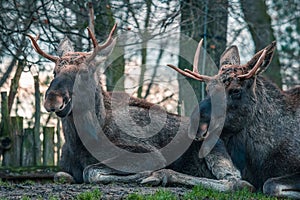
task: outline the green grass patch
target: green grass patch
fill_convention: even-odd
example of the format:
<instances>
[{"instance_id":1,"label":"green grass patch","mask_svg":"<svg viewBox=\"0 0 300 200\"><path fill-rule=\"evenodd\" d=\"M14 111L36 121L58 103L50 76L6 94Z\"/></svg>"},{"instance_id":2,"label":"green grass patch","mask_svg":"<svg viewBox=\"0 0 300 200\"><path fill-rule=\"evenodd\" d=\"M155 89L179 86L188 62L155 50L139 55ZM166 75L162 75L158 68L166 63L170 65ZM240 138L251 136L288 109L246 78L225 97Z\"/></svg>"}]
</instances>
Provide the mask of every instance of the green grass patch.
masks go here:
<instances>
[{"instance_id":1,"label":"green grass patch","mask_svg":"<svg viewBox=\"0 0 300 200\"><path fill-rule=\"evenodd\" d=\"M0 179L0 187L11 188L12 189L16 186L7 181L2 181L2 179Z\"/></svg>"},{"instance_id":2,"label":"green grass patch","mask_svg":"<svg viewBox=\"0 0 300 200\"><path fill-rule=\"evenodd\" d=\"M179 196L166 189L161 189L156 192L153 194L142 195L142 194L135 193L128 195L126 199L129 200L175 200L179 199L186 200L258 200L256 199L263 200L277 200L277 198L273 197L269 197L261 193L252 193L245 189L245 190L238 191L234 192L220 192L210 189L204 188L200 186L195 186L191 191L186 193L182 196L179 197Z\"/></svg>"},{"instance_id":3,"label":"green grass patch","mask_svg":"<svg viewBox=\"0 0 300 200\"><path fill-rule=\"evenodd\" d=\"M34 185L37 183L35 181L31 180L24 180L26 181L22 182L22 184L27 185Z\"/></svg>"},{"instance_id":4,"label":"green grass patch","mask_svg":"<svg viewBox=\"0 0 300 200\"><path fill-rule=\"evenodd\" d=\"M218 200L253 200L257 199L266 200L277 200L277 198L271 197L269 197L261 193L252 193L250 192L246 189L234 192L219 192L211 189L207 189L200 186L195 186L191 191L185 194L182 198L182 199L189 200L209 199Z\"/></svg>"},{"instance_id":5,"label":"green grass patch","mask_svg":"<svg viewBox=\"0 0 300 200\"><path fill-rule=\"evenodd\" d=\"M99 189L95 189L91 191L88 191L81 193L78 195L77 195L76 199L79 200L99 200L101 198L102 194L100 190Z\"/></svg>"},{"instance_id":6,"label":"green grass patch","mask_svg":"<svg viewBox=\"0 0 300 200\"><path fill-rule=\"evenodd\" d=\"M39 171L56 172L57 172L61 169L57 166L30 166L14 167L10 167L0 166L0 170L1 172L18 173L22 174L23 173L27 173Z\"/></svg>"},{"instance_id":7,"label":"green grass patch","mask_svg":"<svg viewBox=\"0 0 300 200\"><path fill-rule=\"evenodd\" d=\"M60 200L60 198L56 196L53 195L53 196L48 197L49 199L50 200Z\"/></svg>"}]
</instances>

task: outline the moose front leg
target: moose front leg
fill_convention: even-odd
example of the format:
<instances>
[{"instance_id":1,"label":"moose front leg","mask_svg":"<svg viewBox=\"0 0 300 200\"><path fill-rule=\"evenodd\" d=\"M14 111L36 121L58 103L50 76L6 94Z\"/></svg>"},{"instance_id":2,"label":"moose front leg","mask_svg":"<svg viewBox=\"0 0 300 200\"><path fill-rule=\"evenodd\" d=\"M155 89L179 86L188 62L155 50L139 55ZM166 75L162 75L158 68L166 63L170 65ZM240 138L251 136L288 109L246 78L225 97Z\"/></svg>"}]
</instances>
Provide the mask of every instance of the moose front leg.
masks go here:
<instances>
[{"instance_id":1,"label":"moose front leg","mask_svg":"<svg viewBox=\"0 0 300 200\"><path fill-rule=\"evenodd\" d=\"M180 184L188 186L202 185L205 188L209 188L214 189L218 191L233 191L245 188L253 192L254 188L250 183L241 179L241 174L239 170L235 167L228 153L227 152L223 142L220 139L210 153L204 158L206 165L211 172L217 179L204 178L206 174L202 174L203 177L197 177L184 174L174 171L170 169L164 169L153 172L150 177L143 180L142 183L146 184L145 183L153 185L164 185Z\"/></svg>"},{"instance_id":2,"label":"moose front leg","mask_svg":"<svg viewBox=\"0 0 300 200\"><path fill-rule=\"evenodd\" d=\"M226 191L232 191L237 189L235 183L235 182L227 180L219 180L200 177L196 177L184 174L168 169L164 169L153 172L151 176L145 179L141 182L142 184L161 185L165 186L168 185L179 185L177 184L188 186L193 186L200 185L205 188L213 189L221 192Z\"/></svg>"},{"instance_id":3,"label":"moose front leg","mask_svg":"<svg viewBox=\"0 0 300 200\"><path fill-rule=\"evenodd\" d=\"M242 189L246 188L250 191L254 191L255 189L251 184L246 181L241 180L241 174L239 170L235 167L228 153L227 152L223 142L220 139L210 153L204 158L206 165L211 172L217 179L204 178L206 174L202 174L204 177L197 177L184 174L168 169L164 169L153 172L151 176L143 180L142 183L147 183L153 185L165 185L180 184L190 186L200 185L206 188L210 188L214 189L218 191L233 191Z\"/></svg>"},{"instance_id":4,"label":"moose front leg","mask_svg":"<svg viewBox=\"0 0 300 200\"><path fill-rule=\"evenodd\" d=\"M209 154L204 158L208 168L216 178L216 179L221 180L227 180L233 184L234 190L238 190L241 189L246 188L250 191L255 191L255 187L247 181L243 180L242 179L240 170L236 168L237 167L233 164L232 160L227 151L223 141L220 138Z\"/></svg>"},{"instance_id":5,"label":"moose front leg","mask_svg":"<svg viewBox=\"0 0 300 200\"><path fill-rule=\"evenodd\" d=\"M264 184L263 187L263 193L268 195L283 198L285 198L300 199L300 172L297 173L285 176L273 178L268 179Z\"/></svg>"},{"instance_id":6,"label":"moose front leg","mask_svg":"<svg viewBox=\"0 0 300 200\"><path fill-rule=\"evenodd\" d=\"M106 184L114 182L123 183L137 183L153 185L154 186L158 185L167 186L165 185L179 184L187 186L193 186L200 185L206 188L211 188L220 191L230 191L234 190L234 183L230 181L226 180L218 180L196 177L184 174L168 169L163 169L153 172L147 171L133 174L129 173L125 173L117 170L112 169L108 167L103 164L99 163L100 164L91 165L85 168L83 175L84 181L87 183L99 183Z\"/></svg>"},{"instance_id":7,"label":"moose front leg","mask_svg":"<svg viewBox=\"0 0 300 200\"><path fill-rule=\"evenodd\" d=\"M210 152L209 154L204 157L206 163L209 169L212 173L217 179L224 179L228 180L235 179L241 179L241 174L239 170L234 165L231 159L231 158L227 152L226 148L222 140L220 138L218 141Z\"/></svg>"},{"instance_id":8,"label":"moose front leg","mask_svg":"<svg viewBox=\"0 0 300 200\"><path fill-rule=\"evenodd\" d=\"M92 165L86 167L83 172L83 178L85 183L99 183L106 184L114 182L125 183L139 183L144 179L150 176L152 172L148 171L137 173L128 173L116 170L109 167L104 164L100 163Z\"/></svg>"}]
</instances>

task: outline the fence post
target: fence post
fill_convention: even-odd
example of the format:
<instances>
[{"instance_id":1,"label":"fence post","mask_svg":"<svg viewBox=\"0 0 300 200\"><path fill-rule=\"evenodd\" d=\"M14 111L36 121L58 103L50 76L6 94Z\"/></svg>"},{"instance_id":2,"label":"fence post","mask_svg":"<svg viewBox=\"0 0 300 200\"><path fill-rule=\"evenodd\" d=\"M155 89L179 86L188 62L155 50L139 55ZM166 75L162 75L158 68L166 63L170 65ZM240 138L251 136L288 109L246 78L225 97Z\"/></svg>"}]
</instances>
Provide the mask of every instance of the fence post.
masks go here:
<instances>
[{"instance_id":1,"label":"fence post","mask_svg":"<svg viewBox=\"0 0 300 200\"><path fill-rule=\"evenodd\" d=\"M10 128L10 120L8 106L8 99L7 92L1 92L1 113L2 117L1 122L1 136L9 136Z\"/></svg>"},{"instance_id":2,"label":"fence post","mask_svg":"<svg viewBox=\"0 0 300 200\"><path fill-rule=\"evenodd\" d=\"M44 135L43 144L43 165L46 166L53 166L54 164L54 132L54 127L43 127L43 137Z\"/></svg>"},{"instance_id":3,"label":"fence post","mask_svg":"<svg viewBox=\"0 0 300 200\"><path fill-rule=\"evenodd\" d=\"M10 143L11 141L10 134L10 122L11 124L8 108L8 99L7 92L1 92L1 127L0 136L4 138L6 137L10 139ZM5 157L5 151L0 153L2 154L3 152L3 156L2 165L4 166L6 165L4 157ZM12 144L8 145L10 146Z\"/></svg>"},{"instance_id":4,"label":"fence post","mask_svg":"<svg viewBox=\"0 0 300 200\"><path fill-rule=\"evenodd\" d=\"M21 166L21 141L23 133L23 117L11 117L11 126L10 137L12 141L12 145L10 149L4 152L3 159L3 164L6 166L17 167Z\"/></svg>"},{"instance_id":5,"label":"fence post","mask_svg":"<svg viewBox=\"0 0 300 200\"><path fill-rule=\"evenodd\" d=\"M21 157L21 166L34 166L34 133L32 128L28 128L24 130L23 141L22 139Z\"/></svg>"}]
</instances>

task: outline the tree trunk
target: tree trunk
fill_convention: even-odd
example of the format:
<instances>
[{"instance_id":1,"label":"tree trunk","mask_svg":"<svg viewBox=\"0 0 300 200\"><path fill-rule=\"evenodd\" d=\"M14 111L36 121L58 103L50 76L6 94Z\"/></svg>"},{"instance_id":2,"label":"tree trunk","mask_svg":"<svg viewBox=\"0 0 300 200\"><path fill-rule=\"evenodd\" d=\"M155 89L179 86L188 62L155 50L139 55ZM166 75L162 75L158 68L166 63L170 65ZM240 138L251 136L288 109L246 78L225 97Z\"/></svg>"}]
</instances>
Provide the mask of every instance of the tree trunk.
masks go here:
<instances>
[{"instance_id":1,"label":"tree trunk","mask_svg":"<svg viewBox=\"0 0 300 200\"><path fill-rule=\"evenodd\" d=\"M106 40L111 29L115 23L112 10L111 9L109 0L106 0L102 1L97 1L93 2L94 13L96 17L94 26L95 30L95 34L98 40L102 42ZM107 88L108 91L117 90L121 91L124 90L124 82L123 78L125 62L124 57L123 48L119 47L116 49L122 51L115 54L120 55L122 55L119 57L114 59L111 65L105 69L106 80L106 84ZM119 85L115 88L116 83L117 84Z\"/></svg>"},{"instance_id":2,"label":"tree trunk","mask_svg":"<svg viewBox=\"0 0 300 200\"><path fill-rule=\"evenodd\" d=\"M10 137L11 129L11 119L9 114L8 103L8 99L7 92L1 92L1 122L0 137L3 138L9 138L10 142L10 145L9 143L8 147L11 146L12 138ZM0 152L1 154L4 152ZM4 164L6 163L1 163Z\"/></svg>"},{"instance_id":3,"label":"tree trunk","mask_svg":"<svg viewBox=\"0 0 300 200\"><path fill-rule=\"evenodd\" d=\"M33 74L34 81L35 95L35 107L34 120L35 118L34 127L34 159L33 161L35 165L41 165L41 151L40 132L40 122L41 108L40 95L39 78L38 74Z\"/></svg>"},{"instance_id":4,"label":"tree trunk","mask_svg":"<svg viewBox=\"0 0 300 200\"><path fill-rule=\"evenodd\" d=\"M267 8L264 0L249 1L245 0L241 0L241 6L244 14L245 20L248 25L248 28L252 36L255 46L255 53L262 49L275 40L275 38L271 24L271 19L267 12ZM271 63L271 69L267 70L264 74L266 76L280 87L282 87L282 79L280 71L281 67L278 54L276 52Z\"/></svg>"},{"instance_id":5,"label":"tree trunk","mask_svg":"<svg viewBox=\"0 0 300 200\"><path fill-rule=\"evenodd\" d=\"M204 44L203 48L206 48L207 53L206 55L211 57L214 62L219 66L219 60L221 55L226 47L226 43L228 4L228 0L206 0L202 1L192 0L187 1L182 1L181 6L181 34L188 36L197 41L199 41L202 37L204 40ZM198 81L188 79L189 83L193 88L198 100L202 99L204 95L204 88L203 84ZM180 57L179 60L179 68L183 69L193 65L184 59ZM184 87L183 82L179 80L180 89L179 92L179 97L182 102L184 96L186 96ZM181 39L180 48L180 55L184 54L185 51L190 47L185 44L184 39ZM186 114L192 112L190 111L194 109L192 104L188 102L184 102L184 109ZM193 50L192 57L194 57L195 50ZM199 69L199 73L203 73L203 70ZM180 108L177 112L181 113ZM202 61L199 61L200 66L201 65Z\"/></svg>"},{"instance_id":6,"label":"tree trunk","mask_svg":"<svg viewBox=\"0 0 300 200\"><path fill-rule=\"evenodd\" d=\"M14 77L11 81L10 89L8 99L8 109L10 114L12 108L15 97L16 96L19 85L19 81L23 70L23 67L24 63L20 61L19 61Z\"/></svg>"},{"instance_id":7,"label":"tree trunk","mask_svg":"<svg viewBox=\"0 0 300 200\"><path fill-rule=\"evenodd\" d=\"M149 36L148 33L148 28L150 20L151 8L152 0L147 0L146 3L147 8L146 13L146 15L144 23L143 38L141 54L142 59L141 62L141 71L139 81L139 87L137 92L137 96L138 98L142 98L143 87L145 72L146 72L147 56L147 45Z\"/></svg>"}]
</instances>

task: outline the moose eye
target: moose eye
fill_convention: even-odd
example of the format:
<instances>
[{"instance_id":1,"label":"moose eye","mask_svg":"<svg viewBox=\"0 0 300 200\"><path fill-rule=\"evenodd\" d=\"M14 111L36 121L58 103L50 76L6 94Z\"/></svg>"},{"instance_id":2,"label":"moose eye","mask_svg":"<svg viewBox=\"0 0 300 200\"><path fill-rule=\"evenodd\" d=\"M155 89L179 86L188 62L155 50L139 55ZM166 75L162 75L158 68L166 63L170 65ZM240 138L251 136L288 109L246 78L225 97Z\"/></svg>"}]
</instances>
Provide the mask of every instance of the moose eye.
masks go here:
<instances>
[{"instance_id":1,"label":"moose eye","mask_svg":"<svg viewBox=\"0 0 300 200\"><path fill-rule=\"evenodd\" d=\"M241 89L233 89L229 90L229 95L234 98L238 98L237 99L241 98L241 91L242 93Z\"/></svg>"}]
</instances>

